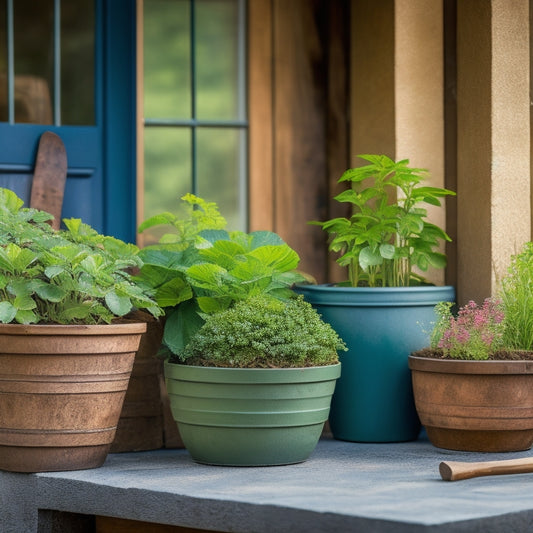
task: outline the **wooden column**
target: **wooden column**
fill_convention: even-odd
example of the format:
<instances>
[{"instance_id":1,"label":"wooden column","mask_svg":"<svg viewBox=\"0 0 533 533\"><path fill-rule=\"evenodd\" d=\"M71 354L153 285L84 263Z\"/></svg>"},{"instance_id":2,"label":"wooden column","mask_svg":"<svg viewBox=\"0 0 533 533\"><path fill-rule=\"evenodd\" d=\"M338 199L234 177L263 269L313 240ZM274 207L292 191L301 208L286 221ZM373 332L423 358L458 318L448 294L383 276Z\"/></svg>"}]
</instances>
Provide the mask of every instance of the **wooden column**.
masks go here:
<instances>
[{"instance_id":1,"label":"wooden column","mask_svg":"<svg viewBox=\"0 0 533 533\"><path fill-rule=\"evenodd\" d=\"M276 60L275 67L274 107L275 136L274 141L275 229L301 256L301 268L317 277L326 271L327 263L323 235L315 228L307 225L307 221L315 219L325 212L328 192L326 177L326 138L325 123L326 101L325 81L326 77L322 21L324 20L316 10L320 8L318 3L305 0L274 0L274 47Z\"/></svg>"},{"instance_id":2,"label":"wooden column","mask_svg":"<svg viewBox=\"0 0 533 533\"><path fill-rule=\"evenodd\" d=\"M274 82L272 74L273 68L272 21L272 0L252 0L248 5L248 57L249 87L248 91L249 101L249 207L249 223L251 231L260 230L274 230L274 192L273 169L274 156L273 151L273 90Z\"/></svg>"},{"instance_id":3,"label":"wooden column","mask_svg":"<svg viewBox=\"0 0 533 533\"><path fill-rule=\"evenodd\" d=\"M497 278L505 273L509 259L531 236L530 173L529 19L529 0L470 0L457 3L457 49L458 199L458 302L463 303L471 299L478 301L492 295L497 287Z\"/></svg>"},{"instance_id":4,"label":"wooden column","mask_svg":"<svg viewBox=\"0 0 533 533\"><path fill-rule=\"evenodd\" d=\"M307 223L312 220L324 220L331 217L338 208L331 203L337 180L348 165L348 115L347 70L348 0L252 0L249 4L250 191L250 230L269 229L278 232L301 256L300 268L322 282L328 278L329 266L325 232Z\"/></svg>"}]
</instances>

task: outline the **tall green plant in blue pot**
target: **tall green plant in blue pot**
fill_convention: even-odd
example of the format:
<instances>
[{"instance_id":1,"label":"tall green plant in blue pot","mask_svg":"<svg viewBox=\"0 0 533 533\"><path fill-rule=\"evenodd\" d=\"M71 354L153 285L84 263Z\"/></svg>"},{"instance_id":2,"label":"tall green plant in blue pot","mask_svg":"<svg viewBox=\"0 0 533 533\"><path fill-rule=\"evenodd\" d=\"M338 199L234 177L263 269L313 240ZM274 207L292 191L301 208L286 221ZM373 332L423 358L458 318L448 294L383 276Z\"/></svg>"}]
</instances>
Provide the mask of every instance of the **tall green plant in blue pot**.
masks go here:
<instances>
[{"instance_id":1,"label":"tall green plant in blue pot","mask_svg":"<svg viewBox=\"0 0 533 533\"><path fill-rule=\"evenodd\" d=\"M451 240L444 230L427 221L425 204L440 206L442 197L455 194L450 190L423 185L427 171L409 166L409 160L394 161L383 154L358 156L369 164L347 170L340 178L339 183L348 183L352 186L335 197L336 201L352 204L351 218L337 218L324 222L311 222L322 227L329 235L329 250L338 254L337 262L348 270L349 281L334 285L299 285L294 289L303 295L333 327L346 343L349 350L340 356L343 372L337 384L331 407L330 424L333 436L338 439L357 442L394 442L416 440L420 431L420 423L415 408L408 359L410 353L427 345L435 316L434 306L440 301L455 301L455 292L453 286L433 286L421 275L430 267L443 268L446 264L446 256L438 250L439 243Z\"/></svg>"}]
</instances>

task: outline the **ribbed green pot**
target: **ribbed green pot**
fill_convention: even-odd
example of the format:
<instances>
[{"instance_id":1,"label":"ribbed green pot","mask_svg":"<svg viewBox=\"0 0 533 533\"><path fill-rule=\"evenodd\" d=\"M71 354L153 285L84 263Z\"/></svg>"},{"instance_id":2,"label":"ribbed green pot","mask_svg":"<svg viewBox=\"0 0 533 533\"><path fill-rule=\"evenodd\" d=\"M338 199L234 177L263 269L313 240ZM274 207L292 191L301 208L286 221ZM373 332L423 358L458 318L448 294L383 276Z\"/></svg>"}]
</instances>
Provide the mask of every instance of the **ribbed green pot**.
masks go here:
<instances>
[{"instance_id":1,"label":"ribbed green pot","mask_svg":"<svg viewBox=\"0 0 533 533\"><path fill-rule=\"evenodd\" d=\"M234 466L261 466L290 464L305 461L315 448L329 414L330 404L336 381L340 374L340 364L320 367L280 369L238 369L189 366L165 362L165 378L173 416L177 423L185 446L195 461L208 464Z\"/></svg>"}]
</instances>

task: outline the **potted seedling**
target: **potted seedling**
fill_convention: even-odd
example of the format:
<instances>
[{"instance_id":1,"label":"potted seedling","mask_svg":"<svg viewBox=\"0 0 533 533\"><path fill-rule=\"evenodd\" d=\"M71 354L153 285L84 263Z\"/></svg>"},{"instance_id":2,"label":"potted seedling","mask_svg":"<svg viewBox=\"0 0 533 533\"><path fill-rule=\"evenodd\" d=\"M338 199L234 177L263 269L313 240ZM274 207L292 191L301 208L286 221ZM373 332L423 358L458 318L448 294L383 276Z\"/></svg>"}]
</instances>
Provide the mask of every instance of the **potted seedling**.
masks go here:
<instances>
[{"instance_id":1,"label":"potted seedling","mask_svg":"<svg viewBox=\"0 0 533 533\"><path fill-rule=\"evenodd\" d=\"M433 329L429 347L415 352L409 356L416 407L431 442L437 447L456 450L490 452L528 450L533 444L533 344L533 271L530 266L533 256L533 243L527 243L521 252L512 258L511 267L503 279L496 299L486 299L481 306L472 301L460 308L457 315L452 314L449 302L437 304L437 320Z\"/></svg>"},{"instance_id":2,"label":"potted seedling","mask_svg":"<svg viewBox=\"0 0 533 533\"><path fill-rule=\"evenodd\" d=\"M166 312L163 342L168 357L165 366L166 381L172 409L184 443L194 459L204 463L226 465L258 465L294 463L305 460L313 450L328 414L331 395L340 371L336 350L343 348L342 341L303 299L295 297L290 285L304 278L295 272L300 257L273 232L228 232L216 206L192 195L185 195L184 200L189 207L189 215L183 219L167 214L156 217L141 225L141 229L160 223L170 224L173 231L163 237L160 243L146 248L141 254L145 262L139 277L153 284L156 299Z\"/></svg>"},{"instance_id":3,"label":"potted seedling","mask_svg":"<svg viewBox=\"0 0 533 533\"><path fill-rule=\"evenodd\" d=\"M135 246L101 235L77 219L65 220L66 230L53 230L48 223L52 217L47 213L23 207L23 202L11 191L0 188L0 469L27 472L82 469L100 466L104 461L113 439L134 358L145 323L127 318L133 309L145 309L157 316L161 311L147 290L134 282L127 270L141 265Z\"/></svg>"},{"instance_id":4,"label":"potted seedling","mask_svg":"<svg viewBox=\"0 0 533 533\"><path fill-rule=\"evenodd\" d=\"M333 436L341 440L368 442L387 442L415 440L421 428L414 405L407 356L413 351L427 345L429 326L434 318L434 307L437 302L455 299L453 286L438 287L430 284L422 276L429 267L442 268L446 265L446 256L438 250L438 245L450 239L443 230L427 220L427 205L440 206L441 198L454 194L448 190L424 185L427 174L424 170L409 166L409 160L395 161L383 155L363 155L364 166L347 170L338 181L351 187L335 197L337 201L350 204L353 212L349 218L337 218L324 222L317 222L329 235L329 250L337 255L337 262L347 269L348 282L332 285L299 285L297 289L335 329L348 345L348 351L340 356L344 371L337 385L331 408L330 423Z\"/></svg>"}]
</instances>

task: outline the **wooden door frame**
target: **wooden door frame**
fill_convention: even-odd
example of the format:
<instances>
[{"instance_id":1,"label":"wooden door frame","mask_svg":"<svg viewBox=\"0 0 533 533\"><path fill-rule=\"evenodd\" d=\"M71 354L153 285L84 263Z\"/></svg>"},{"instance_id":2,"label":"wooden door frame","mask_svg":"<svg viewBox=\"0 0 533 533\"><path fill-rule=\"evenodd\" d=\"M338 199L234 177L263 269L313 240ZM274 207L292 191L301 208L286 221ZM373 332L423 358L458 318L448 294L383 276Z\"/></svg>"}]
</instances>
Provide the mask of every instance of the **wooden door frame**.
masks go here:
<instances>
[{"instance_id":1,"label":"wooden door frame","mask_svg":"<svg viewBox=\"0 0 533 533\"><path fill-rule=\"evenodd\" d=\"M278 232L301 256L301 268L320 281L337 281L342 274L328 255L325 236L320 228L306 224L311 220L321 220L345 214L345 209L332 200L338 189L337 180L349 164L348 64L349 0L291 0L290 6L283 0L250 0L248 5L249 79L249 217L251 230L267 229Z\"/></svg>"}]
</instances>

